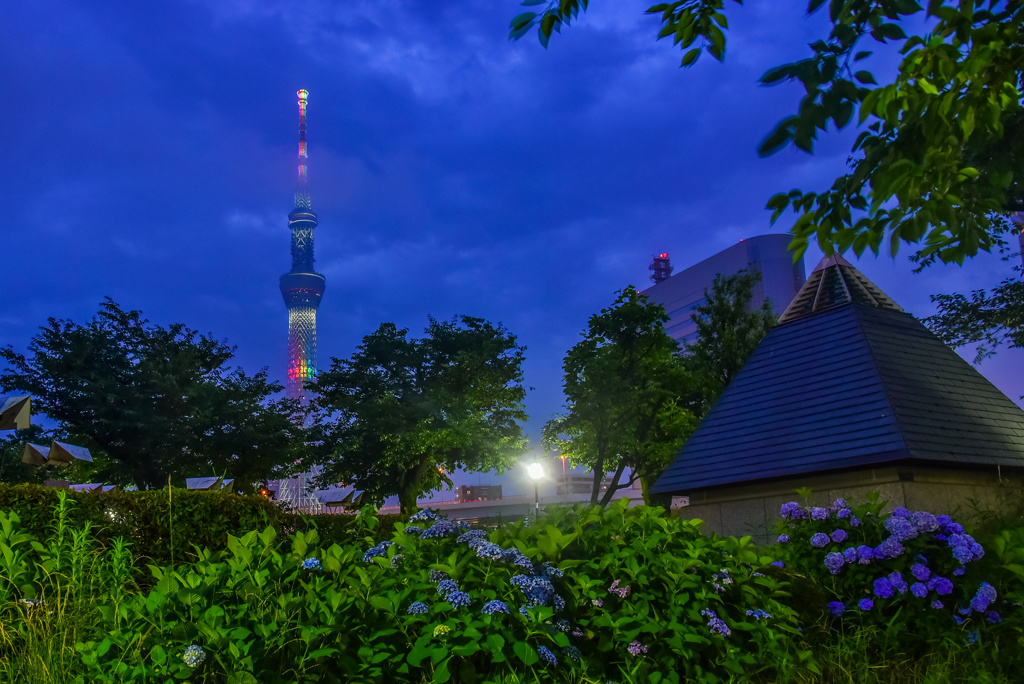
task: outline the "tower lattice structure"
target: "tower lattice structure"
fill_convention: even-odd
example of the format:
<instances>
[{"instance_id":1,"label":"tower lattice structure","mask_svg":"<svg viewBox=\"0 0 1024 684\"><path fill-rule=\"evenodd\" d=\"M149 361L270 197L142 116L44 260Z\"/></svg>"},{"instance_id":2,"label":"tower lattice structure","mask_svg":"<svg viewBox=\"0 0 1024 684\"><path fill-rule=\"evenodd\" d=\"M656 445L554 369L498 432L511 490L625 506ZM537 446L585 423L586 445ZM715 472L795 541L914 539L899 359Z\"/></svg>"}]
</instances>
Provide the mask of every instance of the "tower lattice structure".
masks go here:
<instances>
[{"instance_id":1,"label":"tower lattice structure","mask_svg":"<svg viewBox=\"0 0 1024 684\"><path fill-rule=\"evenodd\" d=\"M289 314L287 396L306 402L304 384L315 379L317 371L317 310L325 289L325 277L314 271L314 230L317 225L317 217L312 208L307 183L306 115L308 94L306 90L298 90L299 118L298 178L296 187L294 208L288 216L291 239L292 269L280 277L280 288Z\"/></svg>"}]
</instances>

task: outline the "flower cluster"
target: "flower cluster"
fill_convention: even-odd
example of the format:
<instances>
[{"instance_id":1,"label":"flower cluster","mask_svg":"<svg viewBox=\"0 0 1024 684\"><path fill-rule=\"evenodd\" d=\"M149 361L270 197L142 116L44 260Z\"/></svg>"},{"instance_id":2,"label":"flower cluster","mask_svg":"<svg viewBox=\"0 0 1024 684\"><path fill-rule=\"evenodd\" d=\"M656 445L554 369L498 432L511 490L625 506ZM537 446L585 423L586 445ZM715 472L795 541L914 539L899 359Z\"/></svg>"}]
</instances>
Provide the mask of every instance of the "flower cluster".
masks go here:
<instances>
[{"instance_id":1,"label":"flower cluster","mask_svg":"<svg viewBox=\"0 0 1024 684\"><path fill-rule=\"evenodd\" d=\"M719 618L715 612L709 609L701 609L701 615L708 618L708 622L707 625L712 634L716 634L722 636L729 636L731 631L724 621Z\"/></svg>"},{"instance_id":2,"label":"flower cluster","mask_svg":"<svg viewBox=\"0 0 1024 684\"><path fill-rule=\"evenodd\" d=\"M371 563L373 558L386 555L388 548L395 543L391 541L383 541L371 548L363 555L363 563Z\"/></svg>"},{"instance_id":3,"label":"flower cluster","mask_svg":"<svg viewBox=\"0 0 1024 684\"><path fill-rule=\"evenodd\" d=\"M407 614L425 614L429 612L429 608L427 604L423 602L418 601L411 604L407 610Z\"/></svg>"},{"instance_id":4,"label":"flower cluster","mask_svg":"<svg viewBox=\"0 0 1024 684\"><path fill-rule=\"evenodd\" d=\"M772 618L770 614L760 609L754 609L746 611L746 615L755 619L759 621L763 619L767 619Z\"/></svg>"},{"instance_id":5,"label":"flower cluster","mask_svg":"<svg viewBox=\"0 0 1024 684\"><path fill-rule=\"evenodd\" d=\"M532 607L552 604L556 598L555 589L550 580L545 577L524 575L520 574L515 576L510 580L510 584L517 587L525 596L527 605Z\"/></svg>"},{"instance_id":6,"label":"flower cluster","mask_svg":"<svg viewBox=\"0 0 1024 684\"><path fill-rule=\"evenodd\" d=\"M201 647L193 644L187 647L183 656L183 659L188 667L195 668L205 660L205 653Z\"/></svg>"},{"instance_id":7,"label":"flower cluster","mask_svg":"<svg viewBox=\"0 0 1024 684\"><path fill-rule=\"evenodd\" d=\"M620 580L615 580L608 588L608 592L616 595L621 598L625 598L630 592L630 586L628 585L621 587L620 584Z\"/></svg>"},{"instance_id":8,"label":"flower cluster","mask_svg":"<svg viewBox=\"0 0 1024 684\"><path fill-rule=\"evenodd\" d=\"M495 599L490 601L484 605L481 611L484 614L488 614L500 613L509 614L510 612L508 606L503 601Z\"/></svg>"},{"instance_id":9,"label":"flower cluster","mask_svg":"<svg viewBox=\"0 0 1024 684\"><path fill-rule=\"evenodd\" d=\"M446 572L434 569L430 569L428 576L429 581L436 584L444 580L449 579L449 575Z\"/></svg>"},{"instance_id":10,"label":"flower cluster","mask_svg":"<svg viewBox=\"0 0 1024 684\"><path fill-rule=\"evenodd\" d=\"M408 523L433 522L442 519L442 516L428 509L421 509L408 519Z\"/></svg>"},{"instance_id":11,"label":"flower cluster","mask_svg":"<svg viewBox=\"0 0 1024 684\"><path fill-rule=\"evenodd\" d=\"M431 539L457 536L466 531L469 527L462 521L454 521L444 518L440 518L435 520L432 526L424 531L420 536L424 539Z\"/></svg>"},{"instance_id":12,"label":"flower cluster","mask_svg":"<svg viewBox=\"0 0 1024 684\"><path fill-rule=\"evenodd\" d=\"M551 650L545 646L539 646L537 649L537 653L541 661L551 666L557 666L558 662L557 658Z\"/></svg>"},{"instance_id":13,"label":"flower cluster","mask_svg":"<svg viewBox=\"0 0 1024 684\"><path fill-rule=\"evenodd\" d=\"M627 648L627 650L631 655L636 656L647 653L647 647L637 640L632 641Z\"/></svg>"},{"instance_id":14,"label":"flower cluster","mask_svg":"<svg viewBox=\"0 0 1024 684\"><path fill-rule=\"evenodd\" d=\"M433 637L435 638L444 636L450 632L451 628L445 625L438 625L433 632Z\"/></svg>"},{"instance_id":15,"label":"flower cluster","mask_svg":"<svg viewBox=\"0 0 1024 684\"><path fill-rule=\"evenodd\" d=\"M322 568L321 561L316 558L307 558L302 562L301 567L307 570L321 570Z\"/></svg>"},{"instance_id":16,"label":"flower cluster","mask_svg":"<svg viewBox=\"0 0 1024 684\"><path fill-rule=\"evenodd\" d=\"M579 649L576 646L570 645L563 648L562 651L563 655L568 659L580 664L582 661L582 655Z\"/></svg>"}]
</instances>

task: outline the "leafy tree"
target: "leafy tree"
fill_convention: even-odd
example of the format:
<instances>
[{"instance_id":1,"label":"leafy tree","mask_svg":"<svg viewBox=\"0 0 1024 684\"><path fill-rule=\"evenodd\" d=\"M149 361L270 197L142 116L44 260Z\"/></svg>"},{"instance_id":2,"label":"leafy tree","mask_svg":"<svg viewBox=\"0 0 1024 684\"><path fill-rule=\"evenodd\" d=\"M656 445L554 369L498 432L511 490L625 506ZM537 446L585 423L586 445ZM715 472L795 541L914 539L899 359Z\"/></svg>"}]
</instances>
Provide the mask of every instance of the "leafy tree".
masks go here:
<instances>
[{"instance_id":1,"label":"leafy tree","mask_svg":"<svg viewBox=\"0 0 1024 684\"><path fill-rule=\"evenodd\" d=\"M760 272L742 270L731 276L717 275L710 290L705 290L705 301L694 309L692 317L697 327L696 343L686 345L686 366L693 374L696 381L696 392L691 396L693 404L701 417L707 413L749 358L760 342L777 320L770 301L766 298L760 309L750 310L754 287L761 278Z\"/></svg>"},{"instance_id":2,"label":"leafy tree","mask_svg":"<svg viewBox=\"0 0 1024 684\"><path fill-rule=\"evenodd\" d=\"M97 480L154 489L172 481L182 487L185 477L218 473L236 479L236 489L245 490L248 486L286 473L303 451L300 423L291 416L292 403L269 400L282 386L268 381L265 369L252 376L226 366L235 351L227 345L177 323L165 328L147 323L139 311L124 311L108 297L87 325L52 318L30 342L27 357L8 346L0 350L0 356L10 365L0 376L0 389L32 394L34 410L56 421L72 442L99 452Z\"/></svg>"},{"instance_id":3,"label":"leafy tree","mask_svg":"<svg viewBox=\"0 0 1024 684\"><path fill-rule=\"evenodd\" d=\"M788 208L796 212L793 246L798 257L814 237L826 254L851 249L859 255L869 248L877 254L885 243L893 254L902 242L919 246L918 258L956 263L999 244L999 215L1024 209L1024 110L1022 104L1024 57L1024 0L928 0L922 34L907 36L904 19L925 9L915 0L833 0L827 4L832 27L827 38L813 42L809 58L771 69L760 79L764 85L797 80L806 90L795 114L782 120L761 144L761 154L770 154L789 144L811 153L818 133L856 121L862 129L853 146L848 171L824 191L779 193L767 203L776 221ZM720 61L725 56L727 20L724 0L677 0L652 6L646 12L661 16L660 38L669 37L685 51L681 65L691 66L704 51ZM541 12L522 12L511 21L510 39L518 39L535 26L542 44L589 6L587 0L525 0L524 5L547 5ZM881 86L866 68L870 41L898 45L903 60L891 81ZM808 14L821 9L825 0L809 0Z\"/></svg>"},{"instance_id":4,"label":"leafy tree","mask_svg":"<svg viewBox=\"0 0 1024 684\"><path fill-rule=\"evenodd\" d=\"M1010 348L1024 348L1024 282L1015 276L1006 279L989 293L986 289L974 290L969 298L959 293L932 295L931 300L938 305L937 314L924 319L924 323L950 346L957 347L977 343L975 364L992 355L1003 342L1007 342ZM1003 258L1021 258L1020 251ZM1015 270L1024 274L1024 268L1018 266Z\"/></svg>"},{"instance_id":5,"label":"leafy tree","mask_svg":"<svg viewBox=\"0 0 1024 684\"><path fill-rule=\"evenodd\" d=\"M452 483L447 473L456 469L472 471L495 469L500 473L515 463L525 442L519 422L525 420L522 366L525 350L507 330L479 318L460 316L447 323L430 318L423 339L407 338L408 331L386 322L365 338L350 359L333 359L330 369L319 376L314 407L320 418L319 449L314 459L323 467L320 482L344 482L364 490L368 499L381 503L387 496L398 495L403 512L415 511L418 496Z\"/></svg>"},{"instance_id":6,"label":"leafy tree","mask_svg":"<svg viewBox=\"0 0 1024 684\"><path fill-rule=\"evenodd\" d=\"M664 332L663 323L669 319L662 305L649 302L631 286L619 292L613 305L590 318L584 339L569 351L564 361L564 390L567 400L567 413L548 422L543 429L544 445L562 452L573 466L587 466L594 474L591 504L607 505L617 489L629 487L639 478L646 502L648 488L661 473L696 426L696 418L690 410L681 404L680 398L691 389L691 380L677 356L678 344ZM599 485L607 473L611 473L612 485L601 498ZM617 484L628 469L626 482Z\"/></svg>"}]
</instances>

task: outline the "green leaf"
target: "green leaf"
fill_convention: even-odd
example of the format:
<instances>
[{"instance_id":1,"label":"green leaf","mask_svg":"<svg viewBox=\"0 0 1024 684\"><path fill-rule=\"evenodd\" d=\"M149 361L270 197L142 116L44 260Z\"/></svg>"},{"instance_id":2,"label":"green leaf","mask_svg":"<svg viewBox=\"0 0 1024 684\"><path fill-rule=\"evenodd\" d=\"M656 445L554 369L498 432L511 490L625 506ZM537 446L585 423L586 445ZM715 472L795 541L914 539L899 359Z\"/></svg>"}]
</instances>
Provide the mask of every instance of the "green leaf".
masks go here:
<instances>
[{"instance_id":1,"label":"green leaf","mask_svg":"<svg viewBox=\"0 0 1024 684\"><path fill-rule=\"evenodd\" d=\"M701 48L692 48L685 53L682 59L681 64L682 67L686 67L690 66L696 62L701 52Z\"/></svg>"},{"instance_id":2,"label":"green leaf","mask_svg":"<svg viewBox=\"0 0 1024 684\"><path fill-rule=\"evenodd\" d=\"M866 84L878 84L871 72L864 70L860 70L862 71L858 71L853 75L858 82Z\"/></svg>"}]
</instances>

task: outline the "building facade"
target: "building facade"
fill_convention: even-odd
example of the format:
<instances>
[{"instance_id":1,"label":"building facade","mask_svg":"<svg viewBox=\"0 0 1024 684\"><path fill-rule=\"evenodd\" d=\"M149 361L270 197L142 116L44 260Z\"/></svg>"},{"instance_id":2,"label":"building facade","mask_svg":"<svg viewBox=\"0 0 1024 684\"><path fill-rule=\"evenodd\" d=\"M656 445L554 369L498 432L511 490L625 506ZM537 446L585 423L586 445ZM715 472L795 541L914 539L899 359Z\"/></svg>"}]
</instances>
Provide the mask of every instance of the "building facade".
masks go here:
<instances>
[{"instance_id":1,"label":"building facade","mask_svg":"<svg viewBox=\"0 0 1024 684\"><path fill-rule=\"evenodd\" d=\"M792 236L785 234L769 234L746 239L674 275L663 275L654 285L643 291L650 301L663 304L670 319L665 325L666 332L681 343L695 341L696 327L691 317L695 308L705 302L705 290L710 290L716 275L731 276L744 268L762 273L762 279L755 287L751 304L752 309L760 308L766 298L770 300L775 314L781 314L805 282L805 273L802 258L795 263L787 249ZM660 258L667 263L667 254L655 256L656 263ZM662 267L660 273L666 273Z\"/></svg>"}]
</instances>

